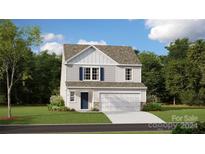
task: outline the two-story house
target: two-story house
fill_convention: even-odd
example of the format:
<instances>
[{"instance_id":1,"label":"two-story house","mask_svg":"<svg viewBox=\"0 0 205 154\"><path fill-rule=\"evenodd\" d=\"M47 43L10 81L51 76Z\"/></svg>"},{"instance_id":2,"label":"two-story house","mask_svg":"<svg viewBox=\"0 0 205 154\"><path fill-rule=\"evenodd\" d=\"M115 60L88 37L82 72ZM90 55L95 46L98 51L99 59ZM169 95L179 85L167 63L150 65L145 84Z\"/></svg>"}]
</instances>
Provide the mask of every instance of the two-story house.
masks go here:
<instances>
[{"instance_id":1,"label":"two-story house","mask_svg":"<svg viewBox=\"0 0 205 154\"><path fill-rule=\"evenodd\" d=\"M141 81L141 69L142 65L134 51L131 47L125 46L96 45L86 45L68 44L64 44L64 51L62 55L62 64L61 77L60 94L63 98L67 107L72 108L78 111L88 111L96 108L102 111L139 111L143 103L146 103L146 89L145 85Z\"/></svg>"}]
</instances>

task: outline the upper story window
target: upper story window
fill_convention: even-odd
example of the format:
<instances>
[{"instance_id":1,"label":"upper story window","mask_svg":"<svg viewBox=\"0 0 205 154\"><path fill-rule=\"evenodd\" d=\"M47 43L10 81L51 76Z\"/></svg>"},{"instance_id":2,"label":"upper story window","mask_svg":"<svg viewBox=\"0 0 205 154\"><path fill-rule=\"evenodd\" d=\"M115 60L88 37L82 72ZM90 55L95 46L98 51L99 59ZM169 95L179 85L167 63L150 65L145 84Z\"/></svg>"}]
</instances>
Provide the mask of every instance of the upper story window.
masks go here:
<instances>
[{"instance_id":1,"label":"upper story window","mask_svg":"<svg viewBox=\"0 0 205 154\"><path fill-rule=\"evenodd\" d=\"M83 80L94 80L98 81L100 78L100 71L99 67L84 67L83 70L83 78L84 76Z\"/></svg>"},{"instance_id":2,"label":"upper story window","mask_svg":"<svg viewBox=\"0 0 205 154\"><path fill-rule=\"evenodd\" d=\"M132 69L130 68L125 68L125 80L132 80Z\"/></svg>"},{"instance_id":3,"label":"upper story window","mask_svg":"<svg viewBox=\"0 0 205 154\"><path fill-rule=\"evenodd\" d=\"M99 80L99 68L92 68L92 80Z\"/></svg>"},{"instance_id":4,"label":"upper story window","mask_svg":"<svg viewBox=\"0 0 205 154\"><path fill-rule=\"evenodd\" d=\"M89 70L92 70L88 67L85 67L84 70L84 80L90 80L91 78L91 71Z\"/></svg>"}]
</instances>

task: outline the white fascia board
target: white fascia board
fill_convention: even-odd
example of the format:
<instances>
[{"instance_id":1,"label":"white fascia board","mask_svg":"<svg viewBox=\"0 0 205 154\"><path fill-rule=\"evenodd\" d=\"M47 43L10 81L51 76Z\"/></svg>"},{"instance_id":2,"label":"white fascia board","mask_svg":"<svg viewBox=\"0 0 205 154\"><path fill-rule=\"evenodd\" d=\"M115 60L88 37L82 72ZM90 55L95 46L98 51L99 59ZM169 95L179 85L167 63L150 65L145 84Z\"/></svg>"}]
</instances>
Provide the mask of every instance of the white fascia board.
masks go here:
<instances>
[{"instance_id":1,"label":"white fascia board","mask_svg":"<svg viewBox=\"0 0 205 154\"><path fill-rule=\"evenodd\" d=\"M65 61L66 66L67 65L69 61L70 61L85 51L91 47L92 47L97 50L101 52L103 54L107 56L115 62L117 64L102 64L105 65L109 65L120 66L124 66L122 67L127 66L136 67L140 67L143 65L141 64L120 64L113 59L102 51L93 45L89 45L89 46L85 48L78 53L73 56ZM78 64L80 65L84 65L83 62L82 64ZM93 65L95 65L94 63Z\"/></svg>"},{"instance_id":2,"label":"white fascia board","mask_svg":"<svg viewBox=\"0 0 205 154\"><path fill-rule=\"evenodd\" d=\"M68 89L135 89L138 90L136 89L141 90L147 90L147 87L69 87L67 86Z\"/></svg>"},{"instance_id":3,"label":"white fascia board","mask_svg":"<svg viewBox=\"0 0 205 154\"><path fill-rule=\"evenodd\" d=\"M120 64L117 66L129 67L129 66L132 67L141 67L143 65L141 64Z\"/></svg>"},{"instance_id":4,"label":"white fascia board","mask_svg":"<svg viewBox=\"0 0 205 154\"><path fill-rule=\"evenodd\" d=\"M115 61L116 65L120 64L117 62L109 56L99 49L93 45L91 45L92 47L99 51L103 54L107 56L112 60L113 60L114 63Z\"/></svg>"},{"instance_id":5,"label":"white fascia board","mask_svg":"<svg viewBox=\"0 0 205 154\"><path fill-rule=\"evenodd\" d=\"M78 53L73 56L65 61L65 64L69 64L67 63L76 57L84 52L88 49L92 47L97 50L101 52L103 54L107 56L112 60L113 60L113 62L117 63L114 65L118 65L120 63L117 62L109 56L99 49L93 45L89 45L89 46L85 48Z\"/></svg>"},{"instance_id":6,"label":"white fascia board","mask_svg":"<svg viewBox=\"0 0 205 154\"><path fill-rule=\"evenodd\" d=\"M66 64L71 60L79 55L91 47L93 46L89 45L87 45L89 46L85 48L78 53L71 57L65 61Z\"/></svg>"},{"instance_id":7,"label":"white fascia board","mask_svg":"<svg viewBox=\"0 0 205 154\"><path fill-rule=\"evenodd\" d=\"M141 64L102 64L100 65L114 66L128 67L140 67L143 65ZM74 65L87 65L92 66L92 65L95 66L99 66L99 64L91 64L83 63L79 63ZM64 63L66 64L64 65L73 65L73 64Z\"/></svg>"}]
</instances>

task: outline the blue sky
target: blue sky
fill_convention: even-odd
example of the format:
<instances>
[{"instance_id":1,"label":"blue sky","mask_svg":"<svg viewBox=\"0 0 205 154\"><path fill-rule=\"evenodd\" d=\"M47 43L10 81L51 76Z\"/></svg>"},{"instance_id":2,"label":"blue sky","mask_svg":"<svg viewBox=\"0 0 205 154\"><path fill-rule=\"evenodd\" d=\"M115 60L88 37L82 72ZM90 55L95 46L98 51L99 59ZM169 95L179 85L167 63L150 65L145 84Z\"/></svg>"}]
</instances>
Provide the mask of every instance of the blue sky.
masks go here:
<instances>
[{"instance_id":1,"label":"blue sky","mask_svg":"<svg viewBox=\"0 0 205 154\"><path fill-rule=\"evenodd\" d=\"M100 42L100 41L110 45L126 45L134 47L141 51L145 50L154 52L159 55L166 55L168 51L164 48L167 44L167 38L173 39L172 29L165 29L166 27L167 21L162 21L130 20L69 20L71 19L65 20L39 20L13 20L17 26L27 26L36 25L40 26L41 31L44 36L50 33L54 35L58 35L63 37L52 37L50 40L44 41L44 47L50 47L49 44L56 43L79 43L79 40L83 40L85 42L93 41ZM169 24L177 25L179 23L170 19ZM180 24L187 25L190 27L188 22L180 22ZM160 29L163 32L167 30L165 34L160 33ZM191 25L193 25L193 21L190 20ZM181 33L179 32L177 32L176 35ZM165 27L163 30L163 25ZM184 31L182 33L184 36ZM175 37L180 37L179 35ZM153 32L150 31L153 30Z\"/></svg>"}]
</instances>

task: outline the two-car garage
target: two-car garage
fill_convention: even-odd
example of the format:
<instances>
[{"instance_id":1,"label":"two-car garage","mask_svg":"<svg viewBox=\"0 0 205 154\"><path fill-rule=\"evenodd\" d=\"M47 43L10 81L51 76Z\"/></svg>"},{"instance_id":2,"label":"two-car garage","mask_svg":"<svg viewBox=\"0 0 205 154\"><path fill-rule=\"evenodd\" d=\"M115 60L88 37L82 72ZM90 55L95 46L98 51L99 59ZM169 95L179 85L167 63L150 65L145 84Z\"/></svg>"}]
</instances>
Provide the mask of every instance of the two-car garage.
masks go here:
<instances>
[{"instance_id":1,"label":"two-car garage","mask_svg":"<svg viewBox=\"0 0 205 154\"><path fill-rule=\"evenodd\" d=\"M130 111L140 111L141 107L141 101L140 97L141 97L140 93L100 93L100 97L101 111L106 112L123 111L123 112Z\"/></svg>"},{"instance_id":2,"label":"two-car garage","mask_svg":"<svg viewBox=\"0 0 205 154\"><path fill-rule=\"evenodd\" d=\"M141 107L141 103L145 103L146 97L146 91L139 89L141 90L131 91L116 91L109 91L99 92L100 100L100 104L101 110L110 120L113 124L117 124L140 123L163 123L165 122L156 116L150 113L141 111ZM139 110L141 112L135 112Z\"/></svg>"}]
</instances>

